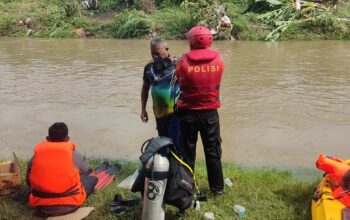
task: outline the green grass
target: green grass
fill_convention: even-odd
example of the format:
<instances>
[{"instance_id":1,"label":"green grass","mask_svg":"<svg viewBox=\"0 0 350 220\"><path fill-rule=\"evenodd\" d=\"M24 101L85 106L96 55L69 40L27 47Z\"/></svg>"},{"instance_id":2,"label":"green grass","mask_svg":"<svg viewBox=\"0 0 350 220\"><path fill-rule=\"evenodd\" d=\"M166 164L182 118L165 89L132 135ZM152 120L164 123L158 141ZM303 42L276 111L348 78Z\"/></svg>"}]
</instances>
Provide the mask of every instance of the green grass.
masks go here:
<instances>
[{"instance_id":1,"label":"green grass","mask_svg":"<svg viewBox=\"0 0 350 220\"><path fill-rule=\"evenodd\" d=\"M98 36L98 31L101 25L92 19L91 19L89 14L85 16L78 0L67 0L63 1L55 0L51 1L43 0L32 0L20 1L16 0L5 3L0 3L0 36L19 37L25 36L27 32L27 28L30 28L34 30L33 35L35 37L67 37L72 38L76 37L74 30L82 27L91 36ZM29 17L30 21L28 25L21 25L20 22L26 21Z\"/></svg>"},{"instance_id":2,"label":"green grass","mask_svg":"<svg viewBox=\"0 0 350 220\"><path fill-rule=\"evenodd\" d=\"M270 168L248 168L230 164L223 164L224 176L232 179L234 184L232 188L225 186L225 194L219 197L215 197L209 192L206 173L205 163L199 160L196 165L196 175L200 187L203 192L207 194L208 198L208 202L201 202L200 210L188 209L183 219L188 219L192 220L203 219L204 213L209 211L214 213L217 219L235 219L284 220L288 219L292 220L303 220L311 219L310 210L310 205L313 192L319 180L311 179L302 179L298 178L288 171L283 171ZM141 214L141 207L138 207L123 215L116 217L109 213L109 205L116 193L120 193L126 198L140 197L140 193L134 194L127 190L116 187L122 180L133 173L139 167L139 162L123 161L109 161L112 162L120 162L122 165L122 170L116 181L106 188L95 192L87 201L83 206L92 206L96 209L89 215L87 219L138 219ZM28 205L29 188L23 183L18 191L12 195L8 195L0 197L0 219L35 219L32 215L32 210ZM233 205L238 204L245 206L247 212L244 217L238 217L233 211ZM174 219L176 214L176 209L168 205L166 208L166 219ZM103 161L95 159L89 159L90 166L95 167ZM21 167L23 177L26 169L26 162L21 160Z\"/></svg>"}]
</instances>

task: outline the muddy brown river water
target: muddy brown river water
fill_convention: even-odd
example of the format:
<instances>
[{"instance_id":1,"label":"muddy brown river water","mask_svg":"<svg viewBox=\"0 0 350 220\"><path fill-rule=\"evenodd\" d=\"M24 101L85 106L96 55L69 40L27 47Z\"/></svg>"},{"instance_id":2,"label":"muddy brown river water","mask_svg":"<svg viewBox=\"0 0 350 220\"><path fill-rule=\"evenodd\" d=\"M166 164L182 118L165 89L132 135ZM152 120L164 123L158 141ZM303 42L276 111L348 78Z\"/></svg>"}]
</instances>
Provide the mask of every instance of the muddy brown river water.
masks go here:
<instances>
[{"instance_id":1,"label":"muddy brown river water","mask_svg":"<svg viewBox=\"0 0 350 220\"><path fill-rule=\"evenodd\" d=\"M69 39L0 39L0 157L9 158L14 151L23 158L31 157L34 145L46 137L48 126L57 121L65 121L69 127L71 140L77 144L77 149L87 156L112 158L137 159L140 154L140 145L147 139L157 135L150 101L147 105L151 120L147 123L142 123L139 117L140 111L140 94L143 67L150 59L148 40L91 40ZM219 110L223 143L223 161L249 165L296 166L312 167L319 153L331 154L344 158L350 158L350 42L341 41L291 42L223 42L214 42L213 48L221 52L226 66L221 88L222 106ZM189 49L185 41L168 41L172 55L179 56ZM198 157L203 158L202 145L198 144Z\"/></svg>"}]
</instances>

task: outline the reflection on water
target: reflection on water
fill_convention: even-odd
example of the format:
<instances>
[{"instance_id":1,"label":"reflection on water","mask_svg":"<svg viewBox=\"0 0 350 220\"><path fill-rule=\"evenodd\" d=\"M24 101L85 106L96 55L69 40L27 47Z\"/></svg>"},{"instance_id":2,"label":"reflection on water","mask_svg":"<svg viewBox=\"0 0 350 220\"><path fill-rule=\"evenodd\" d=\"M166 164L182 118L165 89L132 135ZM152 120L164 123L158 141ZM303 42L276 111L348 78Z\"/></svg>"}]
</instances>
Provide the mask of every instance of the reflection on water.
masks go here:
<instances>
[{"instance_id":1,"label":"reflection on water","mask_svg":"<svg viewBox=\"0 0 350 220\"><path fill-rule=\"evenodd\" d=\"M45 138L48 126L57 121L65 121L69 126L71 139L77 143L78 149L88 156L98 156L136 159L139 155L139 149L144 140L156 135L154 119L145 125L139 118L143 66L150 58L148 41L140 40L47 40L12 39L0 41L0 155L7 158L13 150L24 158L31 155L34 144ZM350 158L350 153L348 149L350 129L350 42L329 41L317 42L286 42L276 43L254 42L215 42L214 47L222 53L226 65L222 86L222 106L220 110L221 129L223 141L223 160L238 163L260 165L293 165L312 166L319 153L333 154L343 158ZM169 41L172 54L178 56L187 50L186 41ZM151 103L148 103L148 112L152 114ZM199 157L203 157L203 153L199 151Z\"/></svg>"}]
</instances>

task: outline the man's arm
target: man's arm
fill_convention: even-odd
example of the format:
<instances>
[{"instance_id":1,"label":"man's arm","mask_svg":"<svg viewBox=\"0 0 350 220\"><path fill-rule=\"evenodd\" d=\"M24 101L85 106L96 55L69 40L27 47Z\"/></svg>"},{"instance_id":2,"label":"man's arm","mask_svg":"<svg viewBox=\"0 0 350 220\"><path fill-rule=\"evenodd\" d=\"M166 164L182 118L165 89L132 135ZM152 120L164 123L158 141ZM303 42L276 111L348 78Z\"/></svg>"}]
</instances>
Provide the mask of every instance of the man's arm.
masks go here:
<instances>
[{"instance_id":1,"label":"man's arm","mask_svg":"<svg viewBox=\"0 0 350 220\"><path fill-rule=\"evenodd\" d=\"M146 110L146 105L148 100L148 96L150 87L150 84L144 81L143 82L143 83L141 91L141 119L143 122L147 122L148 120L148 114Z\"/></svg>"},{"instance_id":2,"label":"man's arm","mask_svg":"<svg viewBox=\"0 0 350 220\"><path fill-rule=\"evenodd\" d=\"M82 175L90 173L91 170L88 165L82 154L81 154L76 150L74 150L73 153L73 158L75 167L79 170L80 175Z\"/></svg>"}]
</instances>

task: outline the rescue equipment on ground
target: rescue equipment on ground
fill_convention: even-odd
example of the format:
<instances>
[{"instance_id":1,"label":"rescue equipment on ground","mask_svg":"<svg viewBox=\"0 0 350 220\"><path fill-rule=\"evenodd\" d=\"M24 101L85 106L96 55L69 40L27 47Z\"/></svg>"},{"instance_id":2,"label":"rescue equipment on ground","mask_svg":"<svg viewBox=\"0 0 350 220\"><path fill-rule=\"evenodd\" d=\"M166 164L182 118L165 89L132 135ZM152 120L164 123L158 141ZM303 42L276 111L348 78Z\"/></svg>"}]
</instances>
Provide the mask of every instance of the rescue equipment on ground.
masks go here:
<instances>
[{"instance_id":1,"label":"rescue equipment on ground","mask_svg":"<svg viewBox=\"0 0 350 220\"><path fill-rule=\"evenodd\" d=\"M332 219L337 220L345 220L350 219L350 215L349 210L344 204L333 196L333 191L331 187L331 183L330 183L328 178L324 177L318 186L314 194L311 204L311 208L312 220L328 220Z\"/></svg>"},{"instance_id":2,"label":"rescue equipment on ground","mask_svg":"<svg viewBox=\"0 0 350 220\"><path fill-rule=\"evenodd\" d=\"M114 198L110 205L111 207L111 213L115 215L122 215L126 212L131 210L135 207L139 206L141 202L141 199L139 198L128 199L128 200L123 199L122 195L120 194L115 194Z\"/></svg>"},{"instance_id":3,"label":"rescue equipment on ground","mask_svg":"<svg viewBox=\"0 0 350 220\"><path fill-rule=\"evenodd\" d=\"M193 202L193 197L196 192L200 193L195 181L193 171L179 156L171 139L166 137L157 137L146 141L143 145L141 150L142 154L140 158L142 166L131 190L134 192L140 192L143 196L142 219L145 220L161 220L165 218L164 205L169 204L175 206L182 212L191 206Z\"/></svg>"},{"instance_id":4,"label":"rescue equipment on ground","mask_svg":"<svg viewBox=\"0 0 350 220\"><path fill-rule=\"evenodd\" d=\"M344 174L349 170L350 166L349 161L345 161L339 158L332 156L328 156L321 154L318 158L316 162L316 167L326 172L322 180L315 191L314 194L311 206L312 216L312 220L346 219L350 219L350 214L349 210L350 204L350 196L348 191L343 189L342 182Z\"/></svg>"},{"instance_id":5,"label":"rescue equipment on ground","mask_svg":"<svg viewBox=\"0 0 350 220\"><path fill-rule=\"evenodd\" d=\"M121 168L121 166L119 163L113 164L109 164L109 163L105 161L92 172L88 175L91 176L96 176L98 179L98 181L95 187L96 190L104 188L109 185L116 179L116 175L120 172Z\"/></svg>"}]
</instances>

